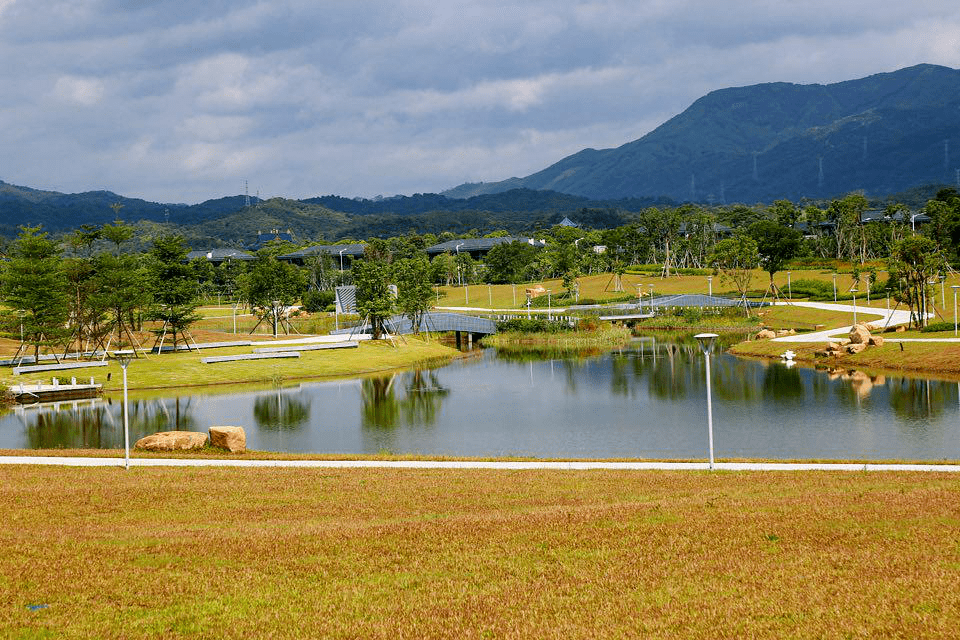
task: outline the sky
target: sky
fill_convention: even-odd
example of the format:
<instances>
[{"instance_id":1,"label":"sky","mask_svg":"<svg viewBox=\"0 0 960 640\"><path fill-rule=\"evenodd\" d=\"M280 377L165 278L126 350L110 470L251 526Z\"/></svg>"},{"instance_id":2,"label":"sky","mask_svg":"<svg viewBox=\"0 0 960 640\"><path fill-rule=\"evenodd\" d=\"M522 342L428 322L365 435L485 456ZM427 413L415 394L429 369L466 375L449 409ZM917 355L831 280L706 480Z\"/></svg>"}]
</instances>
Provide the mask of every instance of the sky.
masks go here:
<instances>
[{"instance_id":1,"label":"sky","mask_svg":"<svg viewBox=\"0 0 960 640\"><path fill-rule=\"evenodd\" d=\"M331 194L349 197L439 192L465 182L493 181L534 173L581 149L616 147L643 136L711 90L766 82L831 83L924 63L960 68L960 3L950 0L924 2L727 0L527 1L395 0L391 1L253 0L0 0L0 181L69 193L103 189L159 202L188 203L243 193L246 180L251 196L303 198Z\"/></svg>"}]
</instances>

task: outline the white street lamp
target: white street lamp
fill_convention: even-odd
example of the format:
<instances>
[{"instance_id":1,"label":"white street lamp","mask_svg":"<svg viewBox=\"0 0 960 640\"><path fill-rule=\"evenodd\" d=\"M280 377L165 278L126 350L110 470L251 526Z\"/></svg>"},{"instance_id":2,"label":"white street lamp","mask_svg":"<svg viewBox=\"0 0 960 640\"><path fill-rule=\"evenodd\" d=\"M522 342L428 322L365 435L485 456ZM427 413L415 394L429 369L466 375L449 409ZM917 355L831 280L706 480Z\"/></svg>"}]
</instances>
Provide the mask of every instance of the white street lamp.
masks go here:
<instances>
[{"instance_id":1,"label":"white street lamp","mask_svg":"<svg viewBox=\"0 0 960 640\"><path fill-rule=\"evenodd\" d=\"M340 266L340 270L341 274L342 274L344 270L343 261L343 254L346 249L347 248L344 248L338 251L339 256ZM342 280L341 283L342 285Z\"/></svg>"},{"instance_id":2,"label":"white street lamp","mask_svg":"<svg viewBox=\"0 0 960 640\"><path fill-rule=\"evenodd\" d=\"M551 289L547 289L548 297L548 321L552 320L551 296Z\"/></svg>"},{"instance_id":3,"label":"white street lamp","mask_svg":"<svg viewBox=\"0 0 960 640\"><path fill-rule=\"evenodd\" d=\"M953 291L954 301L955 337L959 336L958 335L958 329L957 306L957 291L960 285L952 285L951 287Z\"/></svg>"},{"instance_id":4,"label":"white street lamp","mask_svg":"<svg viewBox=\"0 0 960 640\"><path fill-rule=\"evenodd\" d=\"M856 296L855 294L859 291L855 288L851 288L850 293L852 294L853 302L853 325L856 326L857 322Z\"/></svg>"},{"instance_id":5,"label":"white street lamp","mask_svg":"<svg viewBox=\"0 0 960 640\"><path fill-rule=\"evenodd\" d=\"M705 372L707 396L708 433L709 449L709 466L710 470L714 470L714 454L713 431L712 406L711 379L711 371L710 358L712 350L718 335L713 333L702 333L695 336L698 341L705 358Z\"/></svg>"},{"instance_id":6,"label":"white street lamp","mask_svg":"<svg viewBox=\"0 0 960 640\"><path fill-rule=\"evenodd\" d=\"M642 284L638 284L637 286L638 296L638 308L640 313L642 313Z\"/></svg>"},{"instance_id":7,"label":"white street lamp","mask_svg":"<svg viewBox=\"0 0 960 640\"><path fill-rule=\"evenodd\" d=\"M456 244L455 249L457 257L458 269L458 277L460 280L459 284L463 286L462 273L460 266L459 259L460 248L465 243L461 243Z\"/></svg>"},{"instance_id":8,"label":"white street lamp","mask_svg":"<svg viewBox=\"0 0 960 640\"><path fill-rule=\"evenodd\" d=\"M787 272L788 282L788 299L792 300L792 296L791 277L791 272L789 271Z\"/></svg>"},{"instance_id":9,"label":"white street lamp","mask_svg":"<svg viewBox=\"0 0 960 640\"><path fill-rule=\"evenodd\" d=\"M833 275L833 285L834 301L836 304L837 300L837 287L836 283L837 275L835 272Z\"/></svg>"},{"instance_id":10,"label":"white street lamp","mask_svg":"<svg viewBox=\"0 0 960 640\"><path fill-rule=\"evenodd\" d=\"M653 300L654 283L653 285L652 283L648 285L649 287L649 304L650 314L654 313Z\"/></svg>"},{"instance_id":11,"label":"white street lamp","mask_svg":"<svg viewBox=\"0 0 960 640\"><path fill-rule=\"evenodd\" d=\"M128 400L128 390L127 369L135 353L131 351L115 351L114 355L122 369L123 373L123 413L124 435L125 463L125 469L129 470L130 463L129 444Z\"/></svg>"},{"instance_id":12,"label":"white street lamp","mask_svg":"<svg viewBox=\"0 0 960 640\"><path fill-rule=\"evenodd\" d=\"M709 276L707 277L708 283L708 295L712 297L712 284L713 276Z\"/></svg>"}]
</instances>

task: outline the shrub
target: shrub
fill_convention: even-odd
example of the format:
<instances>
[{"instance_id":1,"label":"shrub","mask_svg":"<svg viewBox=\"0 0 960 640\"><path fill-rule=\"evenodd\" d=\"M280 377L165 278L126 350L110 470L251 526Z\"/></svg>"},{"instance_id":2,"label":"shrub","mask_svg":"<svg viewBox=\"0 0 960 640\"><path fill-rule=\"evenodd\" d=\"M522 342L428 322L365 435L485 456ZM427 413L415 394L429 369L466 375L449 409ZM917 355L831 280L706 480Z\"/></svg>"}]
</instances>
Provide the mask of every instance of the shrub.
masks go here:
<instances>
[{"instance_id":1,"label":"shrub","mask_svg":"<svg viewBox=\"0 0 960 640\"><path fill-rule=\"evenodd\" d=\"M335 295L333 291L308 291L302 295L302 308L309 312L318 312L327 310L330 306L335 304Z\"/></svg>"},{"instance_id":2,"label":"shrub","mask_svg":"<svg viewBox=\"0 0 960 640\"><path fill-rule=\"evenodd\" d=\"M921 332L927 333L928 332L934 332L953 331L955 327L953 322L939 321L941 322L932 322L927 326L922 328Z\"/></svg>"}]
</instances>

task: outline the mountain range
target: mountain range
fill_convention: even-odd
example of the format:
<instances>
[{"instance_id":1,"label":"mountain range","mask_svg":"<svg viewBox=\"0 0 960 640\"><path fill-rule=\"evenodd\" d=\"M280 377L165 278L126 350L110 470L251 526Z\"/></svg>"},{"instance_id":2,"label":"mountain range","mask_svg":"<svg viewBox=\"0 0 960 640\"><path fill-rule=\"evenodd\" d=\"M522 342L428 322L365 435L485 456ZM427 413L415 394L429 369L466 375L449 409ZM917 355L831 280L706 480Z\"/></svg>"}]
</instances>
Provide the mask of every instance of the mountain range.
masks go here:
<instances>
[{"instance_id":1,"label":"mountain range","mask_svg":"<svg viewBox=\"0 0 960 640\"><path fill-rule=\"evenodd\" d=\"M689 108L639 139L614 149L585 149L531 175L497 182L461 185L443 193L450 197L466 197L518 188L554 191L591 198L664 197L683 202L742 203L770 202L776 199L828 198L859 190L877 198L924 184L960 182L960 71L941 66L921 65L826 86L773 83L717 90L697 100Z\"/></svg>"},{"instance_id":2,"label":"mountain range","mask_svg":"<svg viewBox=\"0 0 960 640\"><path fill-rule=\"evenodd\" d=\"M529 176L492 183L465 184L443 193L356 200L333 195L299 200L276 198L266 201L234 195L191 205L150 202L102 190L68 195L0 182L0 236L15 236L19 225L41 225L48 231L66 231L84 224L99 225L117 219L173 224L189 236L212 245L237 244L261 230L290 227L298 238L361 238L402 233L507 229L519 231L546 226L574 212L598 225L615 224L626 213L657 205L672 205L682 202L765 204L779 198L823 200L860 190L878 201L891 194L921 194L925 185L960 185L960 71L935 65L922 65L830 85L765 84L714 91L640 139L614 149L585 149Z\"/></svg>"}]
</instances>

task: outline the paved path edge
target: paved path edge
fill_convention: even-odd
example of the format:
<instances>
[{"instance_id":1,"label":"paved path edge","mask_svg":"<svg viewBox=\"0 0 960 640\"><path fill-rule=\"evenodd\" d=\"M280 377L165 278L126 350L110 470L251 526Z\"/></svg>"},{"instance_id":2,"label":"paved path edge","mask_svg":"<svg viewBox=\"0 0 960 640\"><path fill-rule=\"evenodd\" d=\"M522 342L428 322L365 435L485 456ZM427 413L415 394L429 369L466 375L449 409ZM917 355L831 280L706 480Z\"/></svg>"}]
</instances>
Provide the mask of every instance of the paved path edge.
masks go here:
<instances>
[{"instance_id":1,"label":"paved path edge","mask_svg":"<svg viewBox=\"0 0 960 640\"><path fill-rule=\"evenodd\" d=\"M678 470L701 471L710 469L708 462L655 462L558 461L554 462L520 461L440 461L418 460L396 461L356 460L246 460L212 459L134 458L130 460L131 467L235 467L258 468L373 468L396 469L468 469L501 470ZM960 473L960 464L845 463L805 463L721 462L714 465L715 470L726 471L914 471ZM0 456L0 465L34 465L88 467L124 467L124 458L36 456Z\"/></svg>"}]
</instances>

